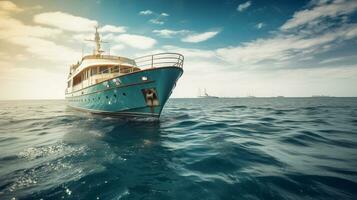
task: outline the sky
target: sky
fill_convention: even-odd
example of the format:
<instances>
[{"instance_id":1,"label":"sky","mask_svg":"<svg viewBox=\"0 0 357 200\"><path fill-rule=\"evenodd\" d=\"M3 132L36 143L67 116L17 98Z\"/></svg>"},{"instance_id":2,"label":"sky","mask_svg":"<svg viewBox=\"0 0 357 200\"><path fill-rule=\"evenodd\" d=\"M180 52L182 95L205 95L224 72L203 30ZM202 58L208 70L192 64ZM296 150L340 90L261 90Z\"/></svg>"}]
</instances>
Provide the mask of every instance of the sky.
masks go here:
<instances>
[{"instance_id":1,"label":"sky","mask_svg":"<svg viewBox=\"0 0 357 200\"><path fill-rule=\"evenodd\" d=\"M41 0L22 0L4 1L0 0L0 100L15 99L63 99L70 65L81 59L82 54L92 54L93 44L85 40L94 38L94 26L100 26L99 30L105 43L102 48L108 53L132 58L159 52L176 52L185 55L184 72L171 97L197 97L199 89L206 88L208 93L215 96L234 97L254 96L261 97L279 96L298 97L317 95L344 96L357 96L357 0L351 0L258 0L196 0L179 0L175 1L161 0L144 1L136 0L80 0L76 1L68 0L49 1Z\"/></svg>"}]
</instances>

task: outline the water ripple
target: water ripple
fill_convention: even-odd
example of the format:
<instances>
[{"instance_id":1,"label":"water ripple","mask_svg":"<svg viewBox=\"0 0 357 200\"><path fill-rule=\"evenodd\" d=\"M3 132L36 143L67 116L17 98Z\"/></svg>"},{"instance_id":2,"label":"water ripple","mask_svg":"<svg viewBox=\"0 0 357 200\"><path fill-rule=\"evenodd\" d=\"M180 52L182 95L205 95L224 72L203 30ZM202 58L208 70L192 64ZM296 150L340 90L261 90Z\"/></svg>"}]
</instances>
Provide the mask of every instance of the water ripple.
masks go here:
<instances>
[{"instance_id":1,"label":"water ripple","mask_svg":"<svg viewBox=\"0 0 357 200\"><path fill-rule=\"evenodd\" d=\"M64 101L5 101L0 103L0 199L190 199L357 199L357 119L357 98L239 98L237 99L170 99L164 110L160 121L150 119L105 117L76 111L66 107Z\"/></svg>"}]
</instances>

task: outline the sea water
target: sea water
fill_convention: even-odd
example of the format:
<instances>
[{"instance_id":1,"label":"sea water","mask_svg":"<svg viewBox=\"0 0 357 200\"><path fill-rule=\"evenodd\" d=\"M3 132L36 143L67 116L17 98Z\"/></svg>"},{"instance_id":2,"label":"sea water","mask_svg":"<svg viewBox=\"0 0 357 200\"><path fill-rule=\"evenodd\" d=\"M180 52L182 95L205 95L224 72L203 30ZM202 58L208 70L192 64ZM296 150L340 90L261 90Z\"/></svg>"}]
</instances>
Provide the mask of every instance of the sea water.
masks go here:
<instances>
[{"instance_id":1,"label":"sea water","mask_svg":"<svg viewBox=\"0 0 357 200\"><path fill-rule=\"evenodd\" d=\"M46 101L0 101L0 199L173 199L357 199L357 98L242 98L226 99L170 99L165 108L159 121L134 119L124 119L81 112L67 107L65 101L60 100Z\"/></svg>"}]
</instances>

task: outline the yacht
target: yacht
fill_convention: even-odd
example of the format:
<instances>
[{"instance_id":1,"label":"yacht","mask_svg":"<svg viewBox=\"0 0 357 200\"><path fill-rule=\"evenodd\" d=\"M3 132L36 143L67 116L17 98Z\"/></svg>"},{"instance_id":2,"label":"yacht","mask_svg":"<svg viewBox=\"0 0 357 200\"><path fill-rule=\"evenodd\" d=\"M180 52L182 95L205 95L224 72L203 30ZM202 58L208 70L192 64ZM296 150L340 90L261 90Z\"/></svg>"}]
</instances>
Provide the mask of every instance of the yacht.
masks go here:
<instances>
[{"instance_id":1,"label":"yacht","mask_svg":"<svg viewBox=\"0 0 357 200\"><path fill-rule=\"evenodd\" d=\"M165 104L172 92L178 80L183 73L183 68L184 56L177 53L162 53L145 56L133 59L121 56L105 55L101 47L102 42L97 28L96 28L94 40L96 47L92 55L83 56L82 59L75 64L70 66L65 96L68 106L77 109L93 113L135 117L150 117L159 118Z\"/></svg>"},{"instance_id":2,"label":"yacht","mask_svg":"<svg viewBox=\"0 0 357 200\"><path fill-rule=\"evenodd\" d=\"M216 96L212 96L207 93L206 88L204 88L204 92L202 96L201 92L198 93L200 93L198 97L199 98L220 98Z\"/></svg>"}]
</instances>

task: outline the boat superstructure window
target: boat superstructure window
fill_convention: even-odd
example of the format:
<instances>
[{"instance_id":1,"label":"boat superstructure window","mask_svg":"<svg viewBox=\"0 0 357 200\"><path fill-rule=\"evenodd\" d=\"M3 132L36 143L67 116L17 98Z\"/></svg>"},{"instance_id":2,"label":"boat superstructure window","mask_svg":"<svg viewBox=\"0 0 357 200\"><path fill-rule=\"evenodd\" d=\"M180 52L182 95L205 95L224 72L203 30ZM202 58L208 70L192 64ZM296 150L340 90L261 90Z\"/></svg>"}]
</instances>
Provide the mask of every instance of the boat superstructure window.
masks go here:
<instances>
[{"instance_id":1,"label":"boat superstructure window","mask_svg":"<svg viewBox=\"0 0 357 200\"><path fill-rule=\"evenodd\" d=\"M112 73L119 73L119 66L114 66L112 69Z\"/></svg>"},{"instance_id":2,"label":"boat superstructure window","mask_svg":"<svg viewBox=\"0 0 357 200\"><path fill-rule=\"evenodd\" d=\"M91 67L91 76L93 76L97 74L97 67Z\"/></svg>"},{"instance_id":3,"label":"boat superstructure window","mask_svg":"<svg viewBox=\"0 0 357 200\"><path fill-rule=\"evenodd\" d=\"M108 66L100 66L100 71L99 69L100 73L104 74L105 73L109 73L109 69Z\"/></svg>"}]
</instances>

